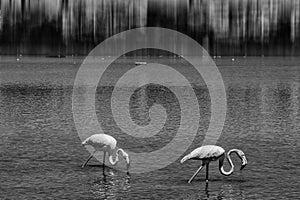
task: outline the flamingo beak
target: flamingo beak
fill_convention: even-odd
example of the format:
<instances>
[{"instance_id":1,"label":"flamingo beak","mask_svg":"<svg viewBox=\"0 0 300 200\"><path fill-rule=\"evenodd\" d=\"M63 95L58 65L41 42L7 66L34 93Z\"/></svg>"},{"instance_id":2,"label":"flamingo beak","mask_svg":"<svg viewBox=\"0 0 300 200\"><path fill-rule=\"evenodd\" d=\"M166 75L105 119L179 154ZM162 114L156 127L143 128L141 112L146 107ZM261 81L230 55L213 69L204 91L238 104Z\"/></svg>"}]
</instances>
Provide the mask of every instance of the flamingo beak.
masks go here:
<instances>
[{"instance_id":1,"label":"flamingo beak","mask_svg":"<svg viewBox=\"0 0 300 200\"><path fill-rule=\"evenodd\" d=\"M130 162L129 157L126 158L127 170L127 174L129 175Z\"/></svg>"},{"instance_id":2,"label":"flamingo beak","mask_svg":"<svg viewBox=\"0 0 300 200\"><path fill-rule=\"evenodd\" d=\"M242 170L247 164L247 160L245 156L242 156L242 164L240 170Z\"/></svg>"},{"instance_id":3,"label":"flamingo beak","mask_svg":"<svg viewBox=\"0 0 300 200\"><path fill-rule=\"evenodd\" d=\"M130 163L127 163L127 173L129 173L129 171Z\"/></svg>"}]
</instances>

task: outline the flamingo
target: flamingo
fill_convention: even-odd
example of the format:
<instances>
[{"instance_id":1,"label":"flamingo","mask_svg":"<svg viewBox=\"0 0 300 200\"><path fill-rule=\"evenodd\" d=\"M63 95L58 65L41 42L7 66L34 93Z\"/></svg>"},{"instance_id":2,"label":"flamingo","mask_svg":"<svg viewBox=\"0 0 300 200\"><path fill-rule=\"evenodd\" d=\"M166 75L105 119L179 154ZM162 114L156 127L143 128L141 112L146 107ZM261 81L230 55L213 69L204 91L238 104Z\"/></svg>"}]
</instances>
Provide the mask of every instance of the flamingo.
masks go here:
<instances>
[{"instance_id":1,"label":"flamingo","mask_svg":"<svg viewBox=\"0 0 300 200\"><path fill-rule=\"evenodd\" d=\"M89 161L97 151L103 151L104 154L103 159L103 171L104 173L105 161L106 153L110 154L109 155L109 161L112 165L116 165L119 161L119 154L121 153L127 165L127 174L129 174L129 168L130 164L129 155L122 149L117 147L117 142L115 138L109 135L105 134L94 134L83 141L82 144L83 146L88 145L92 145L90 146L94 147L94 152L90 155L86 161L82 166L83 169L86 166ZM115 157L114 159L112 158Z\"/></svg>"},{"instance_id":2,"label":"flamingo","mask_svg":"<svg viewBox=\"0 0 300 200\"><path fill-rule=\"evenodd\" d=\"M237 149L233 149L229 151L228 150L227 157L225 154L225 150L221 147L214 145L207 145L197 148L187 155L182 158L180 162L181 162L181 164L188 160L201 160L202 164L199 168L189 180L188 183L191 183L195 177L206 164L206 182L208 182L208 178L209 164L211 161L215 161L219 159L219 170L221 174L227 176L231 175L234 171L234 166L232 161L230 157L231 153L236 153L240 159L241 159L242 163L240 170L242 170L247 164L247 160L245 155L242 150ZM223 165L225 157L226 157L228 161L231 167L231 169L227 172L224 170Z\"/></svg>"}]
</instances>

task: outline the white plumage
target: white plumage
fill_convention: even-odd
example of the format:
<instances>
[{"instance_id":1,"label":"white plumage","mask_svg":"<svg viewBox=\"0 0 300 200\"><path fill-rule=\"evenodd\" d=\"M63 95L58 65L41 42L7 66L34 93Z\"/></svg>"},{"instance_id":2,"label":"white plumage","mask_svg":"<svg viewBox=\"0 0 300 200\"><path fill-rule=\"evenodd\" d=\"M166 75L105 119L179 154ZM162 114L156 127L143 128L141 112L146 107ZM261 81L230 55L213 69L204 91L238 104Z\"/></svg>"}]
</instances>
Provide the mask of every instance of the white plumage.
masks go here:
<instances>
[{"instance_id":1,"label":"white plumage","mask_svg":"<svg viewBox=\"0 0 300 200\"><path fill-rule=\"evenodd\" d=\"M83 144L81 145L90 145L94 147L97 151L107 151L107 152L116 148L117 142L115 138L109 135L105 134L96 134L89 137L81 143Z\"/></svg>"},{"instance_id":2,"label":"white plumage","mask_svg":"<svg viewBox=\"0 0 300 200\"><path fill-rule=\"evenodd\" d=\"M185 156L181 161L182 162L189 159L198 159L200 160L209 159L212 161L216 160L219 157L226 152L225 151L222 147L221 147L213 145L208 145L204 146L197 148L191 152L191 153Z\"/></svg>"}]
</instances>

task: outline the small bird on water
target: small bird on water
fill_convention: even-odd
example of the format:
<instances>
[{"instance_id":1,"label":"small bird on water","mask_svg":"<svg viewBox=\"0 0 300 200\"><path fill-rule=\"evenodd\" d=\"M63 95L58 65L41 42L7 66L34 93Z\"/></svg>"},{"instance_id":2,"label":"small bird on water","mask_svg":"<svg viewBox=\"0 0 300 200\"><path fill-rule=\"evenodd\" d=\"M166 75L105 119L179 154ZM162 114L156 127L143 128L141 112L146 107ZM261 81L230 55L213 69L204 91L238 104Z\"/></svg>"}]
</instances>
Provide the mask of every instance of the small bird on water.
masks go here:
<instances>
[{"instance_id":1,"label":"small bird on water","mask_svg":"<svg viewBox=\"0 0 300 200\"><path fill-rule=\"evenodd\" d=\"M119 161L119 153L123 157L127 165L127 174L129 174L129 170L130 164L129 155L122 149L117 147L117 142L115 138L109 135L105 134L94 134L83 141L82 144L83 146L90 145L95 149L93 153L89 156L85 163L82 166L83 169L86 166L89 161L97 151L102 151L104 152L103 161L103 172L104 174L105 161L106 153L108 153L109 157L109 161L112 165L116 165Z\"/></svg>"},{"instance_id":2,"label":"small bird on water","mask_svg":"<svg viewBox=\"0 0 300 200\"><path fill-rule=\"evenodd\" d=\"M234 171L234 166L230 156L232 152L237 154L237 155L241 160L242 161L241 170L247 165L247 160L245 155L242 150L236 149L229 150L226 156L225 154L225 150L221 147L214 145L206 145L198 148L197 148L190 153L184 157L182 158L181 163L183 163L188 160L201 160L202 164L199 168L189 180L188 183L191 183L195 177L206 164L206 182L208 182L208 178L209 164L211 161L215 161L219 159L219 170L221 174L227 176L231 175ZM231 167L231 169L227 172L225 171L223 166L225 157L226 157Z\"/></svg>"}]
</instances>

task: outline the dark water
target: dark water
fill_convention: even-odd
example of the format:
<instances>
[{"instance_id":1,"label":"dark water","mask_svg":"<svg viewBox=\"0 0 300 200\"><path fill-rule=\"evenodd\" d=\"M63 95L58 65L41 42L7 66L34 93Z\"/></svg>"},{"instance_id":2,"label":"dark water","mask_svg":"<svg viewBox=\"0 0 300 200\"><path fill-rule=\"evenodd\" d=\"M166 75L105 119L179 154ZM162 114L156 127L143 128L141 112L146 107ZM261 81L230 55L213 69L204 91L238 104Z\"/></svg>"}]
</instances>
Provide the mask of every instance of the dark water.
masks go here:
<instances>
[{"instance_id":1,"label":"dark water","mask_svg":"<svg viewBox=\"0 0 300 200\"><path fill-rule=\"evenodd\" d=\"M240 148L246 153L249 163L242 173L238 171L228 177L222 176L218 171L218 163L210 163L210 181L207 187L204 180L205 176L204 171L199 174L192 184L188 185L187 181L199 165L199 162L191 162L181 166L178 161L160 170L143 174L134 174L130 176L110 168L106 168L106 178L102 174L102 168L96 160L92 160L89 166L82 170L81 165L89 154L82 146L74 124L72 112L72 92L74 79L82 59L70 59L22 58L18 63L15 58L1 57L0 64L1 75L0 92L0 131L1 135L0 146L0 199L30 199L34 198L43 199L123 199L299 199L300 172L299 147L300 116L299 112L300 92L300 58L267 57L263 58L257 57L237 58L234 62L229 58L221 58L215 60L224 80L226 87L228 108L226 121L222 134L217 143L225 149ZM200 146L208 123L210 107L207 88L200 82L194 85L202 114L200 130L190 150ZM134 143L126 147L126 135L118 139L123 148L137 148ZM112 88L99 88L97 94L108 95ZM123 67L128 67L134 63L131 59L120 60ZM140 141L140 150L147 150L147 142ZM159 143L153 143L155 148L160 148L167 139ZM165 63L174 63L174 60L168 60L160 59ZM98 116L103 116L99 112L103 108L98 104ZM234 163L239 163L239 159L233 158ZM159 94L162 103L167 102ZM113 77L108 75L108 83ZM115 72L121 71L120 65Z\"/></svg>"}]
</instances>

